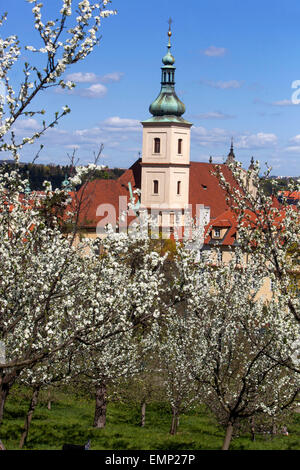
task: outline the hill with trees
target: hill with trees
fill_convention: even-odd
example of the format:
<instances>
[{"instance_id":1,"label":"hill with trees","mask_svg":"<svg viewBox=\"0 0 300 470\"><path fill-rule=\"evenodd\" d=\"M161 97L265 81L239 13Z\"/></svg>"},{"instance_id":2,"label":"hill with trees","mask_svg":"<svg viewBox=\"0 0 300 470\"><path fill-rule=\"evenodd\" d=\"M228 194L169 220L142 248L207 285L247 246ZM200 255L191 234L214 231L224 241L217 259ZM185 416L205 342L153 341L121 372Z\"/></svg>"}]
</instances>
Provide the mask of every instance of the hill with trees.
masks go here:
<instances>
[{"instance_id":1,"label":"hill with trees","mask_svg":"<svg viewBox=\"0 0 300 470\"><path fill-rule=\"evenodd\" d=\"M68 177L74 174L74 167L70 165L40 164L32 163L20 163L20 172L23 177L29 179L31 190L38 191L43 189L43 182L46 180L51 183L53 190L62 187L62 182ZM114 169L105 168L105 169L96 171L94 175L94 179L117 179L125 170L118 168L112 168ZM15 167L14 161L4 161L0 164L6 164L9 170Z\"/></svg>"}]
</instances>

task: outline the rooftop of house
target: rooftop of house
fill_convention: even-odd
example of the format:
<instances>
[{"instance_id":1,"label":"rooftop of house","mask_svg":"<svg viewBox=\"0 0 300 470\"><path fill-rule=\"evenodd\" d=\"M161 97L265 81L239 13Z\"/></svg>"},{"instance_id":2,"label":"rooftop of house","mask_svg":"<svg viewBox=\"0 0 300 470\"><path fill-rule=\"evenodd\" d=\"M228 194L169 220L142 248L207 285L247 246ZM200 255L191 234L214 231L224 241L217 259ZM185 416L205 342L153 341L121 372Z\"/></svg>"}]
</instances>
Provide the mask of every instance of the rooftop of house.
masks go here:
<instances>
[{"instance_id":1,"label":"rooftop of house","mask_svg":"<svg viewBox=\"0 0 300 470\"><path fill-rule=\"evenodd\" d=\"M229 209L224 212L218 216L207 225L205 233L205 244L210 245L216 244L226 246L232 246L236 243L237 227L237 215L231 210ZM220 236L217 237L215 233L214 234L215 229L220 229Z\"/></svg>"},{"instance_id":2,"label":"rooftop of house","mask_svg":"<svg viewBox=\"0 0 300 470\"><path fill-rule=\"evenodd\" d=\"M100 204L110 204L114 206L118 218L120 212L125 209L119 207L119 196L125 196L129 200L130 196L128 183L131 183L133 190L137 189L141 189L141 159L139 159L116 180L104 180L100 179L89 182L85 189L85 203L80 218L82 226L93 228L106 215L96 216L97 209ZM226 201L226 192L220 185L218 179L213 173L218 165L210 163L196 162L190 162L190 169L189 194L189 202L192 206L194 216L195 215L196 205L199 204L210 207L210 217L214 219L226 211L229 207ZM237 187L231 171L226 164L220 165L222 173L226 179L233 187Z\"/></svg>"}]
</instances>

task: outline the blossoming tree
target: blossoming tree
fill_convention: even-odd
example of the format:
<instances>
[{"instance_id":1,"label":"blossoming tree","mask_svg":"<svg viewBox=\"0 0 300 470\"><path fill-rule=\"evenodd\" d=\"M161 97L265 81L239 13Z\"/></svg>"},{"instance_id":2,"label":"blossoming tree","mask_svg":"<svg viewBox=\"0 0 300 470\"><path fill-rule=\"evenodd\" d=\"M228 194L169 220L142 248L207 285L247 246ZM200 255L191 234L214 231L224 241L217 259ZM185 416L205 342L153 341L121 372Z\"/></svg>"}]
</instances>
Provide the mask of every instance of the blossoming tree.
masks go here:
<instances>
[{"instance_id":1,"label":"blossoming tree","mask_svg":"<svg viewBox=\"0 0 300 470\"><path fill-rule=\"evenodd\" d=\"M178 385L185 371L183 385L193 390L193 379L200 385L199 402L206 403L222 425L227 429L222 449L228 449L236 424L258 415L278 416L285 409L291 407L296 399L300 388L300 374L292 364L293 345L299 336L299 326L295 318L289 314L288 299L280 293L267 303L257 297L265 275L265 268L254 257L244 264L239 252L235 254L230 262L214 265L202 257L195 263L195 254L184 247L178 249L176 284L181 287L177 294L185 306L184 312L174 312L173 306L168 313L170 324L177 324L176 330L169 329L166 338L170 337L165 347L168 351L168 355L176 356L173 351L181 351L177 366L172 369ZM182 315L180 320L174 319L174 315Z\"/></svg>"},{"instance_id":2,"label":"blossoming tree","mask_svg":"<svg viewBox=\"0 0 300 470\"><path fill-rule=\"evenodd\" d=\"M22 182L17 168L9 173L3 168L0 177L0 216L1 262L2 274L1 281L0 340L5 353L1 355L0 374L0 423L2 419L5 400L16 379L24 369L33 367L69 345L86 330L89 320L81 316L86 312L82 301L88 281L87 261L80 251L86 248L80 245L75 251L67 238L63 236L54 218L50 227L39 211L43 203L36 194L30 196L30 200L24 195L26 182ZM81 1L63 0L57 19L43 22L43 4L35 0L27 0L33 5L34 25L41 42L39 46L26 45L25 50L44 57L44 68L26 62L23 69L23 79L19 86L13 87L10 80L12 75L19 71L21 49L16 34L0 40L0 78L5 90L0 100L0 151L8 153L18 163L22 147L26 144L35 142L48 128L57 124L58 120L69 112L69 108L65 107L46 123L42 121L40 131L18 142L14 131L14 125L18 119L28 116L32 117L47 114L44 109L37 111L32 108L35 98L41 91L54 86L71 88L75 85L70 82L65 83L63 76L68 67L85 59L99 42L98 34L102 19L116 12L106 9L108 0L97 2L86 0ZM53 193L46 183L46 197L56 197L60 191ZM8 17L5 13L0 19L0 28Z\"/></svg>"},{"instance_id":3,"label":"blossoming tree","mask_svg":"<svg viewBox=\"0 0 300 470\"><path fill-rule=\"evenodd\" d=\"M296 276L297 269L299 277L299 247L300 231L299 208L288 204L288 198L283 196L280 205L275 194L271 196L266 195L260 182L260 167L258 162L250 166L248 171L243 170L240 163L232 162L230 167L234 177L238 184L238 188L234 188L225 180L221 170L217 171L217 175L221 184L226 191L228 201L237 218L238 243L243 252L255 256L257 260L265 269L266 276L273 282L274 290L281 292L287 300L289 309L292 315L300 322L300 304L299 289L291 289L291 282ZM299 181L295 181L288 186L290 191L299 189ZM249 184L250 180L255 190L249 192ZM270 168L263 177L269 176Z\"/></svg>"},{"instance_id":4,"label":"blossoming tree","mask_svg":"<svg viewBox=\"0 0 300 470\"><path fill-rule=\"evenodd\" d=\"M141 369L141 360L146 349L151 349L144 340L151 330L152 319L160 314L160 304L159 300L162 288L164 257L160 257L156 252L151 250L151 241L146 234L137 227L135 232L130 235L123 233L119 234L109 230L105 239L100 242L102 255L98 258L90 260L91 273L88 290L85 295L86 308L94 324L85 336L78 338L79 345L76 354L75 366L78 371L78 379L94 389L96 401L95 406L94 427L104 427L106 422L107 388L121 379L125 379L133 376Z\"/></svg>"},{"instance_id":5,"label":"blossoming tree","mask_svg":"<svg viewBox=\"0 0 300 470\"><path fill-rule=\"evenodd\" d=\"M35 111L31 106L37 94L46 89L57 86L70 89L76 85L72 82L64 80L63 75L67 68L85 59L93 50L100 40L98 33L102 19L115 13L115 11L105 9L110 0L101 0L97 2L92 0L62 0L62 6L56 19L43 20L43 4L37 0L26 0L33 5L32 11L34 18L34 26L40 37L39 45L26 45L24 50L44 56L44 68L25 62L23 70L23 79L18 88L14 89L10 82L11 75L19 69L21 50L17 36L13 35L0 40L0 78L5 88L5 95L0 101L0 151L6 151L18 161L20 156L20 151L25 144L34 142L49 128L57 124L58 120L70 111L69 106L64 106L62 112L58 112L47 122L43 120L40 130L32 135L17 142L13 126L20 117L46 115L46 109ZM0 19L0 28L7 19L6 13Z\"/></svg>"}]
</instances>

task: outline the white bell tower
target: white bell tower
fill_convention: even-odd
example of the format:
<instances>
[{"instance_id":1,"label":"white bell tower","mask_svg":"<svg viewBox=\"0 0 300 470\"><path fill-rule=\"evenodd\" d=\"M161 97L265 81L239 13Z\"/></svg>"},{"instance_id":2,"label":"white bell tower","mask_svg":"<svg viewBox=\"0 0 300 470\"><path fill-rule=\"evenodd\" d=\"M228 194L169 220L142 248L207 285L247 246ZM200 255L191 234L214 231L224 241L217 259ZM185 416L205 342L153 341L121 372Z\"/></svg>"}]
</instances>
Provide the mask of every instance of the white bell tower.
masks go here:
<instances>
[{"instance_id":1,"label":"white bell tower","mask_svg":"<svg viewBox=\"0 0 300 470\"><path fill-rule=\"evenodd\" d=\"M161 91L156 100L151 104L149 109L153 117L142 122L143 128L142 178L141 185L141 208L148 209L159 206L162 210L183 209L189 204L189 178L190 156L190 129L192 124L181 117L185 110L185 106L178 98L175 91L175 69L174 65L175 60L170 51L171 46L170 41L172 33L169 27L168 34L169 38L168 51L162 60L164 64L162 68Z\"/></svg>"}]
</instances>

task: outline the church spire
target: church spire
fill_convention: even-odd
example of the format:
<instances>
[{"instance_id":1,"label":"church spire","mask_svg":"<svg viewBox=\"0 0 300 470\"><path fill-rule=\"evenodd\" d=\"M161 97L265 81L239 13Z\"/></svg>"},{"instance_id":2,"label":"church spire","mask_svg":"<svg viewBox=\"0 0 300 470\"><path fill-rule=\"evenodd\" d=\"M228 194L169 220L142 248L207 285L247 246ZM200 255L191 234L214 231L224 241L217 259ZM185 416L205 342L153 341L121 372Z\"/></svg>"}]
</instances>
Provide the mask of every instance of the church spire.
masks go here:
<instances>
[{"instance_id":1,"label":"church spire","mask_svg":"<svg viewBox=\"0 0 300 470\"><path fill-rule=\"evenodd\" d=\"M231 144L230 151L227 157L226 164L231 163L233 163L235 161L235 157L233 145L233 136L231 139Z\"/></svg>"},{"instance_id":2,"label":"church spire","mask_svg":"<svg viewBox=\"0 0 300 470\"><path fill-rule=\"evenodd\" d=\"M172 33L171 28L172 20L170 17L169 22L168 38L169 38L167 47L168 49L167 54L163 57L162 61L165 66L173 66L173 65L175 62L175 60L170 50L171 48L171 41ZM175 67L174 69L174 75L175 73ZM162 76L162 80L163 82L163 78Z\"/></svg>"},{"instance_id":3,"label":"church spire","mask_svg":"<svg viewBox=\"0 0 300 470\"><path fill-rule=\"evenodd\" d=\"M253 170L255 167L254 157L252 155L251 160L249 167L249 170Z\"/></svg>"},{"instance_id":4,"label":"church spire","mask_svg":"<svg viewBox=\"0 0 300 470\"><path fill-rule=\"evenodd\" d=\"M164 120L166 119L170 121L175 120L175 121L182 120L181 116L185 111L185 106L177 96L175 90L175 72L176 68L174 67L175 59L171 53L171 39L172 35L171 26L172 21L170 18L169 23L167 52L162 61L163 63L161 79L161 90L159 95L154 102L150 105L149 109L154 118L161 117L166 117Z\"/></svg>"}]
</instances>

